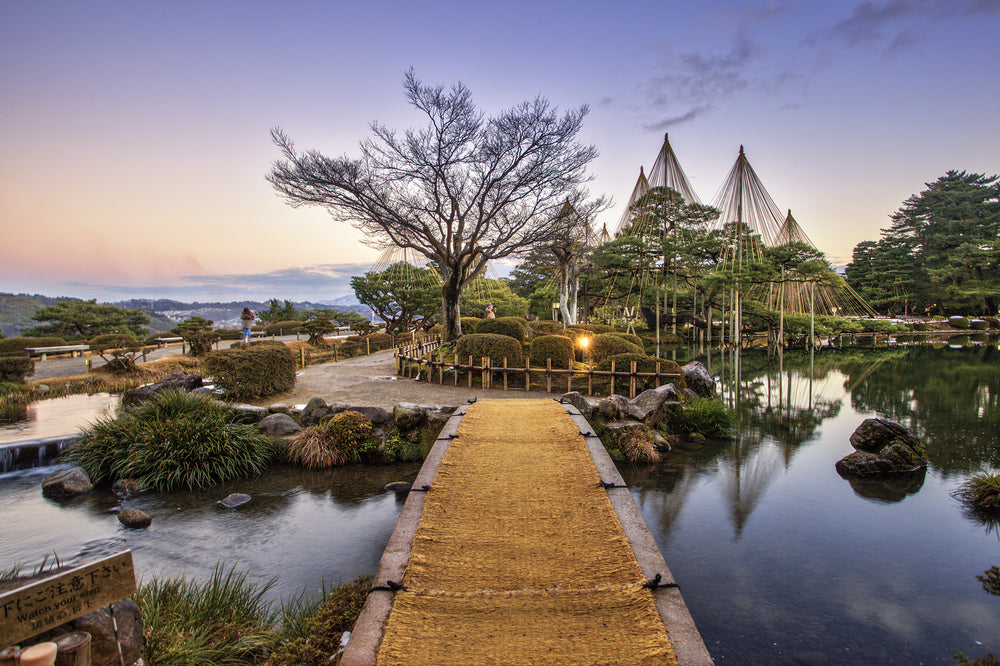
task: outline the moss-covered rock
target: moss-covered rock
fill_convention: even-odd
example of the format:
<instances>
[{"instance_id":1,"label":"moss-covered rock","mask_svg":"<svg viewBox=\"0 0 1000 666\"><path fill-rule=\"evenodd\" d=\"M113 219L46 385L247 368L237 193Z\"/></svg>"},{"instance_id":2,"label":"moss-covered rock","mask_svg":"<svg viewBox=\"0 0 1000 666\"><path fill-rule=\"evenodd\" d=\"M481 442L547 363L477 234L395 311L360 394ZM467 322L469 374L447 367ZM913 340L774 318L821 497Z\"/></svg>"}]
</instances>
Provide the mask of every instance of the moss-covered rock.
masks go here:
<instances>
[{"instance_id":1,"label":"moss-covered rock","mask_svg":"<svg viewBox=\"0 0 1000 666\"><path fill-rule=\"evenodd\" d=\"M910 472L926 467L927 457L925 445L900 424L880 418L871 418L864 421L851 436L850 440L856 451L836 463L837 472L846 477L905 472Z\"/></svg>"}]
</instances>

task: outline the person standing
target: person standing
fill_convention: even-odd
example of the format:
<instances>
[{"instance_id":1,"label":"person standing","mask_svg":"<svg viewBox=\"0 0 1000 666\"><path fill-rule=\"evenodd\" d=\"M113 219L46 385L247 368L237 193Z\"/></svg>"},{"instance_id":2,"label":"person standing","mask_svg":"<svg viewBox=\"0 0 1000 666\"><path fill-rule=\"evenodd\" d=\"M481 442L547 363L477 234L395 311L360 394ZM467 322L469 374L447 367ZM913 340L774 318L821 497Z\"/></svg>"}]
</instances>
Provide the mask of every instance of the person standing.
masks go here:
<instances>
[{"instance_id":1,"label":"person standing","mask_svg":"<svg viewBox=\"0 0 1000 666\"><path fill-rule=\"evenodd\" d=\"M254 312L247 307L245 307L242 312L241 316L243 340L246 344L249 344L252 333L251 327L255 318Z\"/></svg>"},{"instance_id":2,"label":"person standing","mask_svg":"<svg viewBox=\"0 0 1000 666\"><path fill-rule=\"evenodd\" d=\"M496 318L496 307L492 303L488 303L485 309L485 318L492 319Z\"/></svg>"}]
</instances>

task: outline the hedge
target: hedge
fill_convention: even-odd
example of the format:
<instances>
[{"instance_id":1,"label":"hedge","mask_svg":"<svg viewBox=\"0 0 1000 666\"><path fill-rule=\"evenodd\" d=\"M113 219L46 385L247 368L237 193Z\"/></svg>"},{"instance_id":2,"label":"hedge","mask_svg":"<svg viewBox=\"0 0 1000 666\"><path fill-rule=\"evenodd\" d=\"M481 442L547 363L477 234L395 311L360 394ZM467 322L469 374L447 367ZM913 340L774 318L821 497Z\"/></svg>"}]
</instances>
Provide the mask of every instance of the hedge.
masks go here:
<instances>
[{"instance_id":1,"label":"hedge","mask_svg":"<svg viewBox=\"0 0 1000 666\"><path fill-rule=\"evenodd\" d=\"M613 333L604 333L593 336L587 351L588 358L592 364L597 364L612 356L628 353L635 353L645 356L644 351L642 347L631 342Z\"/></svg>"},{"instance_id":2,"label":"hedge","mask_svg":"<svg viewBox=\"0 0 1000 666\"><path fill-rule=\"evenodd\" d=\"M574 358L574 345L572 340L568 337L556 335L542 335L533 339L530 346L529 359L532 367L546 367L547 359L552 358L552 368L571 369Z\"/></svg>"},{"instance_id":3,"label":"hedge","mask_svg":"<svg viewBox=\"0 0 1000 666\"><path fill-rule=\"evenodd\" d=\"M970 325L970 320L966 317L957 316L953 316L948 319L948 324L954 328L963 329L968 329Z\"/></svg>"},{"instance_id":4,"label":"hedge","mask_svg":"<svg viewBox=\"0 0 1000 666\"><path fill-rule=\"evenodd\" d=\"M0 382L15 382L19 383L24 381L25 377L34 372L34 365L31 359L25 356L10 356L8 357L0 357Z\"/></svg>"},{"instance_id":5,"label":"hedge","mask_svg":"<svg viewBox=\"0 0 1000 666\"><path fill-rule=\"evenodd\" d=\"M605 371L611 371L611 361L615 361L615 373L627 373L631 371L631 362L636 360L636 372L643 373L656 373L656 363L659 362L660 374L679 374L679 377L666 378L662 379L662 383L673 383L679 394L686 386L683 370L679 364L669 359L662 359L636 353L626 353L611 356L596 364L594 370ZM637 382L637 387L641 390L656 387L656 377L642 378ZM616 387L624 387L621 377L616 377Z\"/></svg>"},{"instance_id":6,"label":"hedge","mask_svg":"<svg viewBox=\"0 0 1000 666\"><path fill-rule=\"evenodd\" d=\"M238 400L258 399L287 391L294 387L296 362L291 350L283 344L276 342L254 343L248 348L218 350L210 352L202 362L206 373L214 378L215 384L224 390L227 398Z\"/></svg>"},{"instance_id":7,"label":"hedge","mask_svg":"<svg viewBox=\"0 0 1000 666\"><path fill-rule=\"evenodd\" d=\"M67 344L66 340L58 337L12 337L8 338L0 339L0 355L23 353L26 348L36 347L62 346Z\"/></svg>"},{"instance_id":8,"label":"hedge","mask_svg":"<svg viewBox=\"0 0 1000 666\"><path fill-rule=\"evenodd\" d=\"M481 318L470 316L464 316L460 318L461 327L463 334L470 334L476 332L476 326L480 319Z\"/></svg>"},{"instance_id":9,"label":"hedge","mask_svg":"<svg viewBox=\"0 0 1000 666\"><path fill-rule=\"evenodd\" d=\"M304 322L293 320L286 320L270 324L265 327L264 330L267 335L287 335L297 333Z\"/></svg>"},{"instance_id":10,"label":"hedge","mask_svg":"<svg viewBox=\"0 0 1000 666\"><path fill-rule=\"evenodd\" d=\"M466 361L471 354L474 364L478 364L483 357L489 357L492 366L502 367L505 357L509 367L522 367L523 361L523 348L521 342L509 336L489 333L462 335L455 344L460 364Z\"/></svg>"},{"instance_id":11,"label":"hedge","mask_svg":"<svg viewBox=\"0 0 1000 666\"><path fill-rule=\"evenodd\" d=\"M641 348L644 347L642 339L636 335L623 332L615 331L607 333L610 335L614 335L622 338L632 343Z\"/></svg>"},{"instance_id":12,"label":"hedge","mask_svg":"<svg viewBox=\"0 0 1000 666\"><path fill-rule=\"evenodd\" d=\"M127 348L134 348L139 346L139 342L130 334L116 333L99 335L90 340L88 344L92 350L100 353L109 350Z\"/></svg>"},{"instance_id":13,"label":"hedge","mask_svg":"<svg viewBox=\"0 0 1000 666\"><path fill-rule=\"evenodd\" d=\"M492 319L487 318L479 320L476 325L475 334L499 334L514 338L520 342L524 340L526 331L525 327L518 318L510 317L503 317Z\"/></svg>"},{"instance_id":14,"label":"hedge","mask_svg":"<svg viewBox=\"0 0 1000 666\"><path fill-rule=\"evenodd\" d=\"M982 319L972 319L969 323L969 327L973 330L988 330L988 324L986 320Z\"/></svg>"},{"instance_id":15,"label":"hedge","mask_svg":"<svg viewBox=\"0 0 1000 666\"><path fill-rule=\"evenodd\" d=\"M555 321L542 320L540 321L532 322L529 326L535 333L542 334L549 334L564 335L564 327L561 322Z\"/></svg>"}]
</instances>

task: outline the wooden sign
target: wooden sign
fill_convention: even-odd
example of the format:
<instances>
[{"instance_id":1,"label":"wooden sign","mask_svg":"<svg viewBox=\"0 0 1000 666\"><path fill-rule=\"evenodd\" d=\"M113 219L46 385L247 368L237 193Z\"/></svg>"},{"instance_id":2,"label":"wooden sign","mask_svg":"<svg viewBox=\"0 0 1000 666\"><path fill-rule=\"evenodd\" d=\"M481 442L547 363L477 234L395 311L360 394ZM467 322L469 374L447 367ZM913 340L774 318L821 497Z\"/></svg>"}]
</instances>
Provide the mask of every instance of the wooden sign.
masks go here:
<instances>
[{"instance_id":1,"label":"wooden sign","mask_svg":"<svg viewBox=\"0 0 1000 666\"><path fill-rule=\"evenodd\" d=\"M129 550L30 584L16 590L0 595L0 647L14 644L133 594L137 590L131 550Z\"/></svg>"}]
</instances>

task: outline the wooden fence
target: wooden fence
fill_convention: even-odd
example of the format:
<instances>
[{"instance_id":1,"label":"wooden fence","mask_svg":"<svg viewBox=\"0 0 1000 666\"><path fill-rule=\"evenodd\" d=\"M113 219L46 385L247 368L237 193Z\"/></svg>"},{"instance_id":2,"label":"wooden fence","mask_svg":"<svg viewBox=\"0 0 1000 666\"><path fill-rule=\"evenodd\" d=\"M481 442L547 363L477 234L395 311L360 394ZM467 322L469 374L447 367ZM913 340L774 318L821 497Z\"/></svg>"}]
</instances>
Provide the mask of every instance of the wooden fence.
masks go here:
<instances>
[{"instance_id":1,"label":"wooden fence","mask_svg":"<svg viewBox=\"0 0 1000 666\"><path fill-rule=\"evenodd\" d=\"M608 370L552 368L552 359L547 359L545 367L532 368L527 359L523 368L509 367L505 357L501 365L493 365L490 357L481 357L477 365L471 355L461 363L457 353L445 358L445 354L436 352L441 340L433 340L422 343L405 345L396 347L396 371L398 375L444 385L446 372L449 376L448 383L456 387L497 389L502 390L531 390L533 386L548 393L555 391L561 392L582 391L585 385L587 395L594 395L595 377L601 385L608 379L607 396L616 393L616 387L627 390L629 398L635 398L644 379L655 379L655 386L683 376L679 373L660 372L660 361L655 362L655 372L637 372L637 361L631 361L628 370L616 369L616 362L612 360Z\"/></svg>"}]
</instances>

